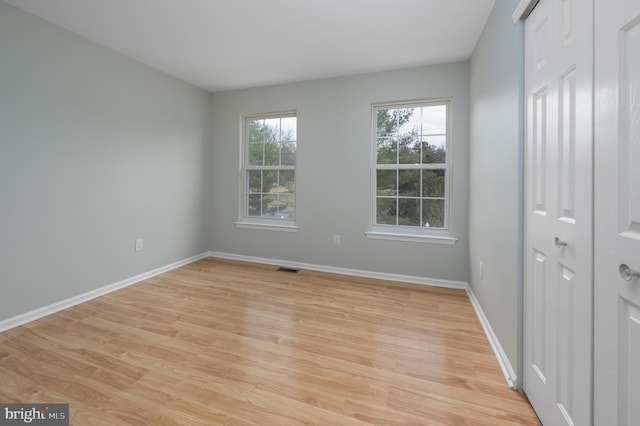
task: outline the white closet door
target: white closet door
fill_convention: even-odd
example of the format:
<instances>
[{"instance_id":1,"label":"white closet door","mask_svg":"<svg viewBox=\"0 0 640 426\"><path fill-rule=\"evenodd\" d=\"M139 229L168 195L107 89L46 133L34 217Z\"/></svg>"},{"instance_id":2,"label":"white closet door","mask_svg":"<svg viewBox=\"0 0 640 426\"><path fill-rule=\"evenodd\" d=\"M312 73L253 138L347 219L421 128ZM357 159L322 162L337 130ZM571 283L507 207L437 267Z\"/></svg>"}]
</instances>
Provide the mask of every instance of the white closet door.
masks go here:
<instances>
[{"instance_id":1,"label":"white closet door","mask_svg":"<svg viewBox=\"0 0 640 426\"><path fill-rule=\"evenodd\" d=\"M640 0L596 0L595 29L595 88L595 153L595 344L594 348L595 368L594 416L596 425L640 425L640 280L638 276L640 272Z\"/></svg>"},{"instance_id":2,"label":"white closet door","mask_svg":"<svg viewBox=\"0 0 640 426\"><path fill-rule=\"evenodd\" d=\"M593 137L592 133L593 105L593 6L590 0L541 0L525 22L525 74L527 103L525 177L525 250L524 389L544 425L591 425L592 371L592 307L593 285L592 263Z\"/></svg>"}]
</instances>

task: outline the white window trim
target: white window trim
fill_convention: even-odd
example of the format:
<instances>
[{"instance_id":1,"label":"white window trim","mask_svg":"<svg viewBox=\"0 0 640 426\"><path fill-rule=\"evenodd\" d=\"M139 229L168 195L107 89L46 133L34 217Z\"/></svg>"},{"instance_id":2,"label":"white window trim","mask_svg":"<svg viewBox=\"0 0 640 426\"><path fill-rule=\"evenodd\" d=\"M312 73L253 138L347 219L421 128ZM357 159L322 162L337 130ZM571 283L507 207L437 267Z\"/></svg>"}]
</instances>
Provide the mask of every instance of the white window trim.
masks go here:
<instances>
[{"instance_id":1,"label":"white window trim","mask_svg":"<svg viewBox=\"0 0 640 426\"><path fill-rule=\"evenodd\" d=\"M369 231L364 233L369 239L391 240L413 242L437 244L450 245L454 245L459 240L453 236L447 235L438 236L436 235L419 235L415 233L410 233L375 231Z\"/></svg>"},{"instance_id":2,"label":"white window trim","mask_svg":"<svg viewBox=\"0 0 640 426\"><path fill-rule=\"evenodd\" d=\"M453 102L452 98L434 98L432 99L425 99L402 101L373 103L371 110L372 123L371 128L372 133L371 140L371 164L370 185L371 189L370 222L369 230L365 234L367 238L374 239L403 241L436 244L453 245L458 241L453 232L452 205L452 194L451 187L453 171L452 147L453 143L452 118ZM391 225L382 225L376 224L377 207L376 199L377 148L377 121L376 110L382 107L389 108L424 105L447 105L447 161L446 165L447 175L445 185L445 228L431 228Z\"/></svg>"},{"instance_id":3,"label":"white window trim","mask_svg":"<svg viewBox=\"0 0 640 426\"><path fill-rule=\"evenodd\" d=\"M238 228L266 230L286 232L297 232L299 228L298 226L287 224L277 224L272 222L268 223L264 223L254 222L244 221L246 222L235 222L235 224Z\"/></svg>"},{"instance_id":4,"label":"white window trim","mask_svg":"<svg viewBox=\"0 0 640 426\"><path fill-rule=\"evenodd\" d=\"M295 219L287 220L271 219L246 215L247 189L247 175L245 166L248 162L249 151L247 133L247 119L297 117L297 110L285 110L265 113L251 114L243 114L240 118L240 137L239 186L239 205L238 209L239 213L238 220L234 223L238 228L266 230L286 232L297 232L299 228L297 225L297 209ZM296 164L293 169L295 172L293 181L297 181L297 157ZM296 146L299 144L296 136ZM296 192L296 207L297 205L297 190Z\"/></svg>"}]
</instances>

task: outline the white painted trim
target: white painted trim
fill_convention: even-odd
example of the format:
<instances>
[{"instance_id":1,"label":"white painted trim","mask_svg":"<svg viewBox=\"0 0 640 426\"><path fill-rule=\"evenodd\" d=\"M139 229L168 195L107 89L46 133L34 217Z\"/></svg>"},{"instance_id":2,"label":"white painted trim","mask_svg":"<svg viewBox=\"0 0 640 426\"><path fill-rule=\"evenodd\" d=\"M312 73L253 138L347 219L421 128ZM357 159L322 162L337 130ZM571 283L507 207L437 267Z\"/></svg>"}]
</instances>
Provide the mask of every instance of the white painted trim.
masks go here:
<instances>
[{"instance_id":1,"label":"white painted trim","mask_svg":"<svg viewBox=\"0 0 640 426\"><path fill-rule=\"evenodd\" d=\"M90 300L145 280L204 258L209 256L206 252L155 269L97 289L36 309L2 321L0 321L0 332L5 331L60 311Z\"/></svg>"},{"instance_id":2,"label":"white painted trim","mask_svg":"<svg viewBox=\"0 0 640 426\"><path fill-rule=\"evenodd\" d=\"M273 231L290 232L297 232L299 228L295 225L283 224L264 223L254 222L244 222L240 221L235 223L236 227L241 228L250 229L269 230Z\"/></svg>"},{"instance_id":3,"label":"white painted trim","mask_svg":"<svg viewBox=\"0 0 640 426\"><path fill-rule=\"evenodd\" d=\"M392 240L435 244L454 245L458 240L457 238L449 236L443 236L423 234L410 234L374 231L365 232L367 238L373 239Z\"/></svg>"},{"instance_id":4,"label":"white painted trim","mask_svg":"<svg viewBox=\"0 0 640 426\"><path fill-rule=\"evenodd\" d=\"M526 19L526 18L531 11L540 0L521 0L513 14L512 17L514 24L515 24L522 19Z\"/></svg>"},{"instance_id":5,"label":"white painted trim","mask_svg":"<svg viewBox=\"0 0 640 426\"><path fill-rule=\"evenodd\" d=\"M217 252L209 252L209 256L222 259L233 260L278 266L297 269L302 269L330 273L359 277L402 282L415 284L458 289L467 289L469 285L465 282L453 281L438 279L405 275L360 270L345 268L320 265L298 262L241 255L229 253Z\"/></svg>"},{"instance_id":6,"label":"white painted trim","mask_svg":"<svg viewBox=\"0 0 640 426\"><path fill-rule=\"evenodd\" d=\"M507 383L510 389L515 390L519 390L519 385L517 376L510 362L488 320L484 313L480 304L475 295L470 287L467 287L466 291L473 307L483 328Z\"/></svg>"}]
</instances>

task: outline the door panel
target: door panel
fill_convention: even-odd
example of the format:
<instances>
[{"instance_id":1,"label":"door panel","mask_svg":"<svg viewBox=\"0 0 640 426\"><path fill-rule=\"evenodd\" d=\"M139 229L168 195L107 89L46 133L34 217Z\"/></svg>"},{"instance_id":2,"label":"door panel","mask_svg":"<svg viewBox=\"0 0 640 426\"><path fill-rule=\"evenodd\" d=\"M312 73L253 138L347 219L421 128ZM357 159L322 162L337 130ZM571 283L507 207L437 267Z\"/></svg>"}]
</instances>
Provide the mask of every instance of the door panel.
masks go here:
<instances>
[{"instance_id":1,"label":"door panel","mask_svg":"<svg viewBox=\"0 0 640 426\"><path fill-rule=\"evenodd\" d=\"M596 178L595 193L595 286L596 308L594 322L594 369L595 377L594 400L594 418L597 424L640 425L640 316L640 278L631 274L623 277L622 264L636 271L640 269L640 3L636 0L596 0L595 121Z\"/></svg>"},{"instance_id":2,"label":"door panel","mask_svg":"<svg viewBox=\"0 0 640 426\"><path fill-rule=\"evenodd\" d=\"M531 306L531 322L528 324L532 330L527 337L530 339L531 355L531 365L538 378L542 383L546 383L546 366L545 357L547 352L544 344L549 340L547 336L548 324L548 317L544 314L548 310L545 305L547 298L545 294L547 285L546 278L546 256L540 252L534 251L533 270L533 285L526 288L532 293L527 296L532 301Z\"/></svg>"},{"instance_id":3,"label":"door panel","mask_svg":"<svg viewBox=\"0 0 640 426\"><path fill-rule=\"evenodd\" d=\"M576 15L574 11L574 4L575 0L561 0L560 8L561 30L561 34L563 38L565 45L571 42L572 39L575 35L575 19Z\"/></svg>"},{"instance_id":4,"label":"door panel","mask_svg":"<svg viewBox=\"0 0 640 426\"><path fill-rule=\"evenodd\" d=\"M620 347L620 376L619 390L620 398L620 423L624 425L636 424L640 418L640 407L638 403L640 396L640 388L637 384L640 379L640 364L637 360L640 350L640 308L632 304L627 300L621 300L620 307L621 314L620 334L622 337Z\"/></svg>"},{"instance_id":5,"label":"door panel","mask_svg":"<svg viewBox=\"0 0 640 426\"><path fill-rule=\"evenodd\" d=\"M624 27L621 33L620 84L620 168L620 219L621 231L633 238L640 238L640 199L637 195L640 185L640 146L638 142L640 138L640 19L636 19Z\"/></svg>"},{"instance_id":6,"label":"door panel","mask_svg":"<svg viewBox=\"0 0 640 426\"><path fill-rule=\"evenodd\" d=\"M542 87L534 96L533 126L534 130L532 141L533 163L533 171L532 182L534 186L533 194L535 194L534 213L542 216L546 216L547 208L547 189L546 177L548 168L547 161L547 139L549 124L547 106L547 100L548 94L547 87Z\"/></svg>"},{"instance_id":7,"label":"door panel","mask_svg":"<svg viewBox=\"0 0 640 426\"><path fill-rule=\"evenodd\" d=\"M557 351L557 363L558 367L556 371L557 381L555 402L566 423L572 424L576 407L583 409L580 405L586 402L578 400L585 396L575 392L574 387L576 383L575 374L582 374L574 369L574 360L576 356L575 350L581 346L573 331L578 327L586 327L591 328L591 324L575 324L576 320L582 317L575 310L576 301L581 299L576 295L576 273L560 263L557 284L557 291L556 295L558 302L557 328L558 330L556 347ZM583 283L577 283L578 287Z\"/></svg>"},{"instance_id":8,"label":"door panel","mask_svg":"<svg viewBox=\"0 0 640 426\"><path fill-rule=\"evenodd\" d=\"M558 218L571 224L575 224L575 158L576 142L575 138L576 88L576 68L572 67L560 77L559 86L559 110L558 155L559 168L558 181Z\"/></svg>"},{"instance_id":9,"label":"door panel","mask_svg":"<svg viewBox=\"0 0 640 426\"><path fill-rule=\"evenodd\" d=\"M592 372L592 305L593 285L592 262L593 139L592 128L593 49L592 4L573 0L541 0L525 22L525 62L527 105L527 121L525 165L525 248L524 389L543 423L547 425L591 424Z\"/></svg>"}]
</instances>

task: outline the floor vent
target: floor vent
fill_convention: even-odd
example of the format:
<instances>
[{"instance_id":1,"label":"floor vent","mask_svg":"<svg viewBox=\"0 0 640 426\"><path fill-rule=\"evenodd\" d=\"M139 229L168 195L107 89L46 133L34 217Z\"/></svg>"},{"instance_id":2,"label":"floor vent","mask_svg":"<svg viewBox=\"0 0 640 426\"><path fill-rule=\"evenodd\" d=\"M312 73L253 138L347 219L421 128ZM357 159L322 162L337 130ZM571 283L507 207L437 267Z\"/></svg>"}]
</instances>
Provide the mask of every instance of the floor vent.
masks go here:
<instances>
[{"instance_id":1,"label":"floor vent","mask_svg":"<svg viewBox=\"0 0 640 426\"><path fill-rule=\"evenodd\" d=\"M296 273L300 270L296 269L283 267L281 267L276 270L280 272Z\"/></svg>"}]
</instances>

